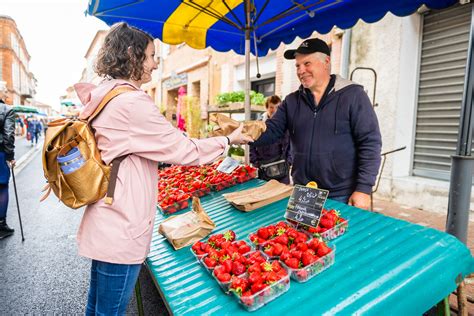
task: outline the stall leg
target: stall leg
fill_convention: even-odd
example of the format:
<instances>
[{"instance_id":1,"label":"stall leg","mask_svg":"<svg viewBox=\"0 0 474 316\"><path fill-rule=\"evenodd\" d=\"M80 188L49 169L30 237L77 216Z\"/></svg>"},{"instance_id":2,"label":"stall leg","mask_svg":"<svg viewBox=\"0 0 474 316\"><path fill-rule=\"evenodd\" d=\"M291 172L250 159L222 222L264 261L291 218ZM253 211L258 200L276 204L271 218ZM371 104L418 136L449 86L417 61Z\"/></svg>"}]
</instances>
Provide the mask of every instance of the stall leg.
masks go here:
<instances>
[{"instance_id":1,"label":"stall leg","mask_svg":"<svg viewBox=\"0 0 474 316\"><path fill-rule=\"evenodd\" d=\"M442 316L446 316L450 315L450 309L449 300L449 296L448 296L442 300L442 301L438 303L437 308L437 315Z\"/></svg>"},{"instance_id":2,"label":"stall leg","mask_svg":"<svg viewBox=\"0 0 474 316\"><path fill-rule=\"evenodd\" d=\"M465 288L465 281L461 282L457 289L457 293L458 311L458 315L462 316L466 316L468 315L467 304L467 298Z\"/></svg>"},{"instance_id":3,"label":"stall leg","mask_svg":"<svg viewBox=\"0 0 474 316\"><path fill-rule=\"evenodd\" d=\"M138 278L135 287L135 292L137 304L138 311L138 315L140 316L144 316L144 313L142 299L139 280Z\"/></svg>"}]
</instances>

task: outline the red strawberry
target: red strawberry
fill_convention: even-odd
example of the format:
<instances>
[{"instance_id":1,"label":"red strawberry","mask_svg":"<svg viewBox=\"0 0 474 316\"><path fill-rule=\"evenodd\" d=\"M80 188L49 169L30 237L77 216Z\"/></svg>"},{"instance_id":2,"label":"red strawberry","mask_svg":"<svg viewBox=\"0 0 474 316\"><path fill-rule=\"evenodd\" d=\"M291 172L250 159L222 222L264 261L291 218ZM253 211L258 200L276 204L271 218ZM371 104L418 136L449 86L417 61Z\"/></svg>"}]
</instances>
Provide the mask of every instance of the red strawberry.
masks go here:
<instances>
[{"instance_id":1,"label":"red strawberry","mask_svg":"<svg viewBox=\"0 0 474 316\"><path fill-rule=\"evenodd\" d=\"M260 228L259 228L257 232L258 237L263 238L261 239L267 240L270 236L268 229L264 227Z\"/></svg>"},{"instance_id":2,"label":"red strawberry","mask_svg":"<svg viewBox=\"0 0 474 316\"><path fill-rule=\"evenodd\" d=\"M257 263L255 263L251 265L248 268L248 273L250 274L255 273L255 272L260 274L261 270L260 265Z\"/></svg>"},{"instance_id":3,"label":"red strawberry","mask_svg":"<svg viewBox=\"0 0 474 316\"><path fill-rule=\"evenodd\" d=\"M287 252L282 252L282 254L280 256L280 260L283 262L288 259L291 258L291 255L289 251L285 251Z\"/></svg>"},{"instance_id":4,"label":"red strawberry","mask_svg":"<svg viewBox=\"0 0 474 316\"><path fill-rule=\"evenodd\" d=\"M244 305L248 306L252 306L254 303L253 293L250 290L243 293L242 292L241 300Z\"/></svg>"},{"instance_id":5,"label":"red strawberry","mask_svg":"<svg viewBox=\"0 0 474 316\"><path fill-rule=\"evenodd\" d=\"M216 266L213 272L213 273L216 277L218 274L226 273L225 267L221 265L217 265L219 266Z\"/></svg>"},{"instance_id":6,"label":"red strawberry","mask_svg":"<svg viewBox=\"0 0 474 316\"><path fill-rule=\"evenodd\" d=\"M217 263L218 262L214 259L208 256L204 258L204 263L208 268L212 268L216 267Z\"/></svg>"},{"instance_id":7,"label":"red strawberry","mask_svg":"<svg viewBox=\"0 0 474 316\"><path fill-rule=\"evenodd\" d=\"M275 238L275 242L286 246L287 244L288 246L288 236L285 234L283 234Z\"/></svg>"},{"instance_id":8,"label":"red strawberry","mask_svg":"<svg viewBox=\"0 0 474 316\"><path fill-rule=\"evenodd\" d=\"M225 232L223 237L225 238L223 239L227 239L226 240L231 242L235 240L236 236L235 232L233 230L229 230Z\"/></svg>"},{"instance_id":9,"label":"red strawberry","mask_svg":"<svg viewBox=\"0 0 474 316\"><path fill-rule=\"evenodd\" d=\"M267 276L266 274L266 280L265 278L266 283L271 284L279 280L279 278L277 274L275 272L271 271L272 272L268 272Z\"/></svg>"},{"instance_id":10,"label":"red strawberry","mask_svg":"<svg viewBox=\"0 0 474 316\"><path fill-rule=\"evenodd\" d=\"M304 266L310 265L312 263L316 261L316 257L308 251L304 251L306 252L303 252L301 260Z\"/></svg>"},{"instance_id":11,"label":"red strawberry","mask_svg":"<svg viewBox=\"0 0 474 316\"><path fill-rule=\"evenodd\" d=\"M251 293L255 294L256 293L261 291L266 288L266 285L262 283L256 283L251 285Z\"/></svg>"},{"instance_id":12,"label":"red strawberry","mask_svg":"<svg viewBox=\"0 0 474 316\"><path fill-rule=\"evenodd\" d=\"M232 273L237 276L243 274L246 270L245 266L242 263L234 261L232 264Z\"/></svg>"},{"instance_id":13,"label":"red strawberry","mask_svg":"<svg viewBox=\"0 0 474 316\"><path fill-rule=\"evenodd\" d=\"M299 259L297 260L301 260L302 252L303 251L295 250L291 250L290 253L293 257Z\"/></svg>"},{"instance_id":14,"label":"red strawberry","mask_svg":"<svg viewBox=\"0 0 474 316\"><path fill-rule=\"evenodd\" d=\"M321 218L319 225L325 228L329 228L327 229L333 228L335 224L335 220L322 217L324 218Z\"/></svg>"},{"instance_id":15,"label":"red strawberry","mask_svg":"<svg viewBox=\"0 0 474 316\"><path fill-rule=\"evenodd\" d=\"M250 284L254 284L263 283L263 280L260 272L254 272L249 274L248 280Z\"/></svg>"},{"instance_id":16,"label":"red strawberry","mask_svg":"<svg viewBox=\"0 0 474 316\"><path fill-rule=\"evenodd\" d=\"M304 252L305 251L308 249L308 245L306 243L302 242L303 243L298 243L296 247L296 249Z\"/></svg>"},{"instance_id":17,"label":"red strawberry","mask_svg":"<svg viewBox=\"0 0 474 316\"><path fill-rule=\"evenodd\" d=\"M325 256L326 255L332 251L332 249L328 247L325 243L321 243L318 248L317 253L318 256L321 257Z\"/></svg>"},{"instance_id":18,"label":"red strawberry","mask_svg":"<svg viewBox=\"0 0 474 316\"><path fill-rule=\"evenodd\" d=\"M229 273L232 271L232 267L233 263L231 259L228 259L224 260L222 264L225 268L226 272Z\"/></svg>"},{"instance_id":19,"label":"red strawberry","mask_svg":"<svg viewBox=\"0 0 474 316\"><path fill-rule=\"evenodd\" d=\"M278 243L274 243L273 248L273 254L274 256L278 256L282 253L283 249L283 246L282 245Z\"/></svg>"},{"instance_id":20,"label":"red strawberry","mask_svg":"<svg viewBox=\"0 0 474 316\"><path fill-rule=\"evenodd\" d=\"M276 260L271 263L272 267L272 271L277 272L281 270L282 268L279 262L279 261Z\"/></svg>"},{"instance_id":21,"label":"red strawberry","mask_svg":"<svg viewBox=\"0 0 474 316\"><path fill-rule=\"evenodd\" d=\"M244 254L250 251L251 249L252 248L248 245L247 244L239 246L238 251L239 253Z\"/></svg>"},{"instance_id":22,"label":"red strawberry","mask_svg":"<svg viewBox=\"0 0 474 316\"><path fill-rule=\"evenodd\" d=\"M231 275L228 273L220 273L222 274L217 274L216 277L220 282L229 282L231 278Z\"/></svg>"},{"instance_id":23,"label":"red strawberry","mask_svg":"<svg viewBox=\"0 0 474 316\"><path fill-rule=\"evenodd\" d=\"M296 272L296 275L299 280L306 280L308 276L308 271L307 271L304 269L300 269L300 270Z\"/></svg>"},{"instance_id":24,"label":"red strawberry","mask_svg":"<svg viewBox=\"0 0 474 316\"><path fill-rule=\"evenodd\" d=\"M311 240L310 240L308 244L309 248L315 251L317 251L317 250L319 246L320 241L316 238L315 238Z\"/></svg>"},{"instance_id":25,"label":"red strawberry","mask_svg":"<svg viewBox=\"0 0 474 316\"><path fill-rule=\"evenodd\" d=\"M284 261L284 263L290 268L294 269L298 269L299 267L299 260L296 258L290 258Z\"/></svg>"}]
</instances>

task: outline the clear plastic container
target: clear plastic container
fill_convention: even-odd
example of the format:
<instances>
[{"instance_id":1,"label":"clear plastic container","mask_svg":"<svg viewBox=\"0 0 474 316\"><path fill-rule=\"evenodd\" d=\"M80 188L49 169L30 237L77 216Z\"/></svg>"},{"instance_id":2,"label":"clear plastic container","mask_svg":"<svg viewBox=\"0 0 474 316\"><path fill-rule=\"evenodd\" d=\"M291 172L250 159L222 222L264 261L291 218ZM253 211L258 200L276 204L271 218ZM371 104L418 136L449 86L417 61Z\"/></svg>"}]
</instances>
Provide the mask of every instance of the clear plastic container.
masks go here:
<instances>
[{"instance_id":1,"label":"clear plastic container","mask_svg":"<svg viewBox=\"0 0 474 316\"><path fill-rule=\"evenodd\" d=\"M209 187L205 187L207 188L203 188L190 193L193 196L200 197L204 196L208 194L210 194L211 190L211 188Z\"/></svg>"},{"instance_id":2,"label":"clear plastic container","mask_svg":"<svg viewBox=\"0 0 474 316\"><path fill-rule=\"evenodd\" d=\"M167 215L172 214L184 209L188 208L189 204L189 198L183 200L174 202L173 204L165 207L163 207L158 204L157 206L161 212L165 215Z\"/></svg>"},{"instance_id":3,"label":"clear plastic container","mask_svg":"<svg viewBox=\"0 0 474 316\"><path fill-rule=\"evenodd\" d=\"M232 292L237 299L240 305L248 311L254 311L260 308L286 292L287 292L290 287L290 271L286 266L282 265L283 269L287 271L288 275L276 282L270 285L266 288L249 296L243 297L238 295L234 292Z\"/></svg>"},{"instance_id":4,"label":"clear plastic container","mask_svg":"<svg viewBox=\"0 0 474 316\"><path fill-rule=\"evenodd\" d=\"M348 228L348 221L346 218L345 220L334 226L333 228L322 233L320 233L320 235L324 240L328 241L336 238L344 234Z\"/></svg>"},{"instance_id":5,"label":"clear plastic container","mask_svg":"<svg viewBox=\"0 0 474 316\"><path fill-rule=\"evenodd\" d=\"M291 278L296 281L300 283L306 282L315 276L328 268L335 263L335 256L336 248L334 244L326 244L333 250L323 257L319 258L318 260L309 265L299 269L294 269L287 267L282 261L282 265L286 267L290 272Z\"/></svg>"}]
</instances>

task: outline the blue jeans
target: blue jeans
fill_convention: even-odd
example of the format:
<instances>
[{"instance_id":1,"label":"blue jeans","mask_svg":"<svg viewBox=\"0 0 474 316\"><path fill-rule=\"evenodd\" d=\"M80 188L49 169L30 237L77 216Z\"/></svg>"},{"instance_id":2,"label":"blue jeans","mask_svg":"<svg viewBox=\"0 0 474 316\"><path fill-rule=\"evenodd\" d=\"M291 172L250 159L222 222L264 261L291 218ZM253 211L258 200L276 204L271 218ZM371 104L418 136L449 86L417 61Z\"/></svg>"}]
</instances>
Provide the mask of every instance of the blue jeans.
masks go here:
<instances>
[{"instance_id":1,"label":"blue jeans","mask_svg":"<svg viewBox=\"0 0 474 316\"><path fill-rule=\"evenodd\" d=\"M346 195L344 196L330 197L330 199L340 202L347 204L350 197L350 195Z\"/></svg>"},{"instance_id":2,"label":"blue jeans","mask_svg":"<svg viewBox=\"0 0 474 316\"><path fill-rule=\"evenodd\" d=\"M126 309L134 289L141 268L141 264L118 264L110 263L94 260L92 260L91 271L91 278L86 311L86 315L125 315Z\"/></svg>"}]
</instances>

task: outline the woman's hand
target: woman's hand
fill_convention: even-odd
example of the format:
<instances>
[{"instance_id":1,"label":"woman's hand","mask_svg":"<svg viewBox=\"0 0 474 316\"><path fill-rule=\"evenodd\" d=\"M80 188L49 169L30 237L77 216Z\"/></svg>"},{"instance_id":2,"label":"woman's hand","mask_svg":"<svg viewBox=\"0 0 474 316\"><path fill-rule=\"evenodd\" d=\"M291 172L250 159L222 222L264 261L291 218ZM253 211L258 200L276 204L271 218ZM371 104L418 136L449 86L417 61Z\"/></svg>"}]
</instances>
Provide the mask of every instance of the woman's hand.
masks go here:
<instances>
[{"instance_id":1,"label":"woman's hand","mask_svg":"<svg viewBox=\"0 0 474 316\"><path fill-rule=\"evenodd\" d=\"M230 144L246 144L254 141L251 137L244 134L242 134L243 126L244 126L243 123L241 123L238 128L233 131L232 133L227 136L229 140Z\"/></svg>"}]
</instances>

